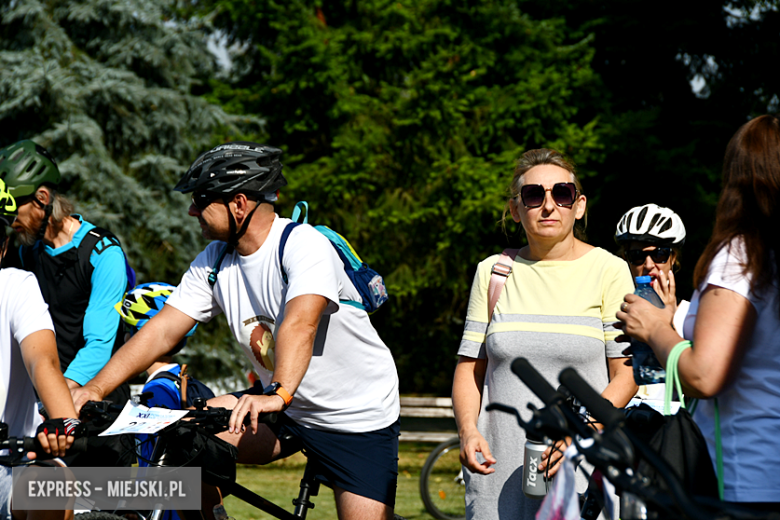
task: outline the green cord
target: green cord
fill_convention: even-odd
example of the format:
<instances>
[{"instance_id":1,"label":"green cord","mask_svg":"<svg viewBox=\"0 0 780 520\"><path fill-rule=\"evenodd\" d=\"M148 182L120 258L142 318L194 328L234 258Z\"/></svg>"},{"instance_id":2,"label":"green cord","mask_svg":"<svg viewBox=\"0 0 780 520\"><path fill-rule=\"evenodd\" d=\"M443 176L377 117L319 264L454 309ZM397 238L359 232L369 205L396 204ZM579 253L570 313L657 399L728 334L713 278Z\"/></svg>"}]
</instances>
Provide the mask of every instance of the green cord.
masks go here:
<instances>
[{"instance_id":1,"label":"green cord","mask_svg":"<svg viewBox=\"0 0 780 520\"><path fill-rule=\"evenodd\" d=\"M724 499L724 478L723 459L719 410L718 401L715 397L714 408L715 429L716 451L716 460L718 483L718 487L719 497L722 502Z\"/></svg>"},{"instance_id":2,"label":"green cord","mask_svg":"<svg viewBox=\"0 0 780 520\"><path fill-rule=\"evenodd\" d=\"M666 368L666 379L664 409L664 415L671 415L671 403L674 389L676 388L678 396L680 399L681 407L685 409L686 407L682 390L681 381L678 372L678 364L679 358L683 351L693 346L690 341L684 340L675 345L670 352L667 359Z\"/></svg>"},{"instance_id":3,"label":"green cord","mask_svg":"<svg viewBox=\"0 0 780 520\"><path fill-rule=\"evenodd\" d=\"M667 359L666 371L667 375L665 392L664 415L670 415L673 387L676 388L682 407L686 408L678 371L678 363L681 353L692 346L691 341L682 341L673 347ZM716 465L718 484L718 491L720 500L724 501L724 475L722 446L719 409L717 397L714 401L715 436L716 446ZM695 411L698 400L692 400L690 411L691 415Z\"/></svg>"}]
</instances>

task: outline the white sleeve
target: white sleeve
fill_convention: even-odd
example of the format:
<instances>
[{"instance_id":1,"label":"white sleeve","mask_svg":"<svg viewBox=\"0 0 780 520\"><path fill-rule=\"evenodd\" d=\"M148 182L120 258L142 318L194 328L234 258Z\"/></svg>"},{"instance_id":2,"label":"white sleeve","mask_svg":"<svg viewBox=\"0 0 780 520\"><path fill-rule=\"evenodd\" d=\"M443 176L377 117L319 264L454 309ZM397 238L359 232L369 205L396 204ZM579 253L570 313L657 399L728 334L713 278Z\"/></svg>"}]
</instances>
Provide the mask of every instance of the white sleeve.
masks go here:
<instances>
[{"instance_id":1,"label":"white sleeve","mask_svg":"<svg viewBox=\"0 0 780 520\"><path fill-rule=\"evenodd\" d=\"M166 301L166 305L170 305L199 322L207 322L222 312L215 297L214 288L208 283L208 277L211 272L214 263L225 244L221 242L212 242L205 250L201 252L191 264L178 286ZM227 263L227 257L223 261L223 265Z\"/></svg>"},{"instance_id":2,"label":"white sleeve","mask_svg":"<svg viewBox=\"0 0 780 520\"><path fill-rule=\"evenodd\" d=\"M48 310L48 306L43 299L37 280L32 273L19 271L19 283L17 288L12 292L19 297L14 298L15 305L12 313L10 326L15 340L20 344L28 335L41 330L55 330Z\"/></svg>"},{"instance_id":3,"label":"white sleeve","mask_svg":"<svg viewBox=\"0 0 780 520\"><path fill-rule=\"evenodd\" d=\"M724 288L734 292L748 299L755 307L757 302L751 293L750 287L752 276L743 274L746 257L744 242L740 239L735 239L728 245L721 248L712 260L705 282L701 288L702 291L708 284Z\"/></svg>"},{"instance_id":4,"label":"white sleeve","mask_svg":"<svg viewBox=\"0 0 780 520\"><path fill-rule=\"evenodd\" d=\"M323 296L331 302L328 307L328 313L336 312L346 275L341 262L331 243L327 238L312 227L307 225L300 225L290 235L284 250L282 263L288 278L287 302L298 296L310 294Z\"/></svg>"}]
</instances>

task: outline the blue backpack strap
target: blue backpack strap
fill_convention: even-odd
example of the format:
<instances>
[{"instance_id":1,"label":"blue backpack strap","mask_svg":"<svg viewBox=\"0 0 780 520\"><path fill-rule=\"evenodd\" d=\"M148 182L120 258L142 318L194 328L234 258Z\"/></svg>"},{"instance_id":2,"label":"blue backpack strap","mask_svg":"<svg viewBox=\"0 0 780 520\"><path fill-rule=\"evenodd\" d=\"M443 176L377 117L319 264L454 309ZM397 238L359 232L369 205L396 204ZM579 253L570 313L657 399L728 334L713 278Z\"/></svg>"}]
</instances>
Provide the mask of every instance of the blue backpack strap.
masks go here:
<instances>
[{"instance_id":1,"label":"blue backpack strap","mask_svg":"<svg viewBox=\"0 0 780 520\"><path fill-rule=\"evenodd\" d=\"M220 253L213 266L211 272L208 277L208 282L211 287L215 285L221 264L229 250L229 248L232 252L232 248L227 244L225 245Z\"/></svg>"},{"instance_id":2,"label":"blue backpack strap","mask_svg":"<svg viewBox=\"0 0 780 520\"><path fill-rule=\"evenodd\" d=\"M308 203L305 201L299 201L295 206L291 218L294 222L299 223L308 223Z\"/></svg>"},{"instance_id":3,"label":"blue backpack strap","mask_svg":"<svg viewBox=\"0 0 780 520\"><path fill-rule=\"evenodd\" d=\"M290 234L298 226L302 224L298 222L292 222L286 226L282 233L280 240L279 249L279 263L281 270L282 277L285 284L289 283L288 282L288 277L283 265L283 254L285 246ZM298 207L296 204L296 211ZM298 214L293 216L299 216Z\"/></svg>"}]
</instances>

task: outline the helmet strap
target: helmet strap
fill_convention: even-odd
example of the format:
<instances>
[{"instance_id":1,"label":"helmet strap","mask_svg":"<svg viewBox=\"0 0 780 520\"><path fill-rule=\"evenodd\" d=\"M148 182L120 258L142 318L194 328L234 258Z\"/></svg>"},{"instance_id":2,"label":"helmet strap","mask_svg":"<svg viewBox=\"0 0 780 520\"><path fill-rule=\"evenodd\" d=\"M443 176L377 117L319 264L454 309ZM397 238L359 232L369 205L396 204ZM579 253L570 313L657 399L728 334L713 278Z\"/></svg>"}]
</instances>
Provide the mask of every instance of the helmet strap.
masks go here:
<instances>
[{"instance_id":1,"label":"helmet strap","mask_svg":"<svg viewBox=\"0 0 780 520\"><path fill-rule=\"evenodd\" d=\"M231 251L237 247L239 241L246 231L254 213L260 205L260 201L257 201L255 206L246 217L240 229L236 232L237 225L234 216L233 216L229 206L229 201L223 198L223 203L225 204L228 214L230 227L228 245Z\"/></svg>"},{"instance_id":2,"label":"helmet strap","mask_svg":"<svg viewBox=\"0 0 780 520\"><path fill-rule=\"evenodd\" d=\"M53 209L53 205L50 203L45 205L39 200L35 197L33 197L33 201L39 206L39 208L43 209L45 214L42 222L39 228L37 236L37 240L43 240L47 227L49 223L49 219L52 213Z\"/></svg>"}]
</instances>

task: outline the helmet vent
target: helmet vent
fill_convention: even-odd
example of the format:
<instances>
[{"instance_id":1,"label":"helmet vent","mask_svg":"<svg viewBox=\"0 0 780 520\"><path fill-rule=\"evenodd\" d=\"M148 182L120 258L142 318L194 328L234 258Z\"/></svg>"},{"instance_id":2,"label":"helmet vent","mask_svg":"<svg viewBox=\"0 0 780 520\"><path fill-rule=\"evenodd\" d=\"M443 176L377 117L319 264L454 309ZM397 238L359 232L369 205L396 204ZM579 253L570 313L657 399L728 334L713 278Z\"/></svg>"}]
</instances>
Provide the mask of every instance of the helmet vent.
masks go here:
<instances>
[{"instance_id":1,"label":"helmet vent","mask_svg":"<svg viewBox=\"0 0 780 520\"><path fill-rule=\"evenodd\" d=\"M22 153L23 155L24 151L23 149L18 149L10 158L11 161L15 161L19 159L21 155Z\"/></svg>"},{"instance_id":2,"label":"helmet vent","mask_svg":"<svg viewBox=\"0 0 780 520\"><path fill-rule=\"evenodd\" d=\"M642 226L642 225L647 214L647 209L645 206L640 212L637 217L637 226Z\"/></svg>"},{"instance_id":3,"label":"helmet vent","mask_svg":"<svg viewBox=\"0 0 780 520\"><path fill-rule=\"evenodd\" d=\"M656 224L656 223L661 216L660 214L654 214L648 226L648 229L653 228Z\"/></svg>"},{"instance_id":4,"label":"helmet vent","mask_svg":"<svg viewBox=\"0 0 780 520\"><path fill-rule=\"evenodd\" d=\"M667 218L666 220L661 226L658 232L661 233L668 230L672 228L672 222L670 218Z\"/></svg>"},{"instance_id":5,"label":"helmet vent","mask_svg":"<svg viewBox=\"0 0 780 520\"><path fill-rule=\"evenodd\" d=\"M29 172L33 170L34 168L38 163L38 161L33 161L28 167L26 170L26 172Z\"/></svg>"}]
</instances>

